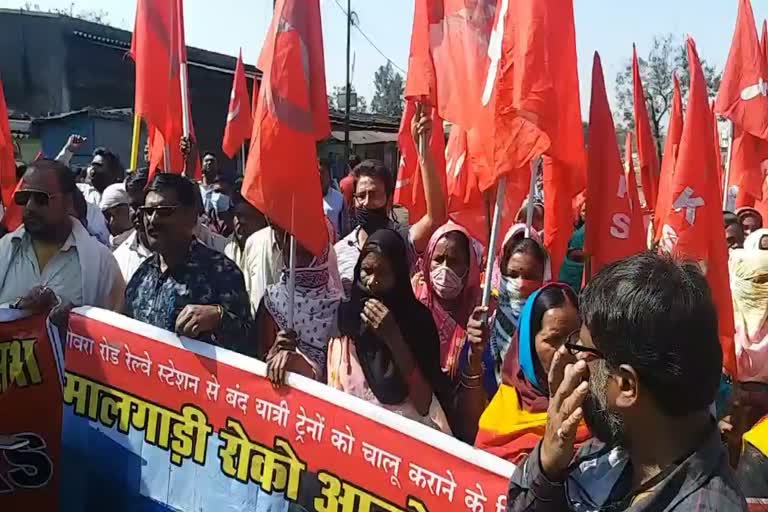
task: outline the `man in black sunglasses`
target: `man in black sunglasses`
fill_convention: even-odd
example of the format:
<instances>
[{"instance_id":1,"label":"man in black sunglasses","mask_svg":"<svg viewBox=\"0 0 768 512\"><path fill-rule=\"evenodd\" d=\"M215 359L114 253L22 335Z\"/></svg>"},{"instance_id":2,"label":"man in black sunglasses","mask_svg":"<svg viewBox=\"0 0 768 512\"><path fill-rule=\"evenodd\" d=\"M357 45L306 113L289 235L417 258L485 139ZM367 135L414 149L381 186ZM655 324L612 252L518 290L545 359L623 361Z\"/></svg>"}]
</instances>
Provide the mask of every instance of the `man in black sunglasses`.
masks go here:
<instances>
[{"instance_id":1,"label":"man in black sunglasses","mask_svg":"<svg viewBox=\"0 0 768 512\"><path fill-rule=\"evenodd\" d=\"M635 256L606 267L586 286L581 299L582 326L555 355L549 375L550 402L545 436L528 459L513 473L507 507L510 511L678 511L746 511L746 503L733 474L711 410L719 385L723 358L718 338L717 314L705 277L696 264L680 263L649 253ZM574 443L576 432L583 420L595 438L576 450Z\"/></svg>"},{"instance_id":2,"label":"man in black sunglasses","mask_svg":"<svg viewBox=\"0 0 768 512\"><path fill-rule=\"evenodd\" d=\"M183 176L162 173L156 175L150 184L140 212L142 216L140 227L144 231L147 248L153 253L136 270L126 288L124 314L138 320L186 336L244 353L255 353L255 345L249 337L253 329L253 320L243 275L234 262L219 252L205 246L195 235L198 219L199 186Z\"/></svg>"},{"instance_id":3,"label":"man in black sunglasses","mask_svg":"<svg viewBox=\"0 0 768 512\"><path fill-rule=\"evenodd\" d=\"M117 264L110 251L89 234L80 222L76 222L73 198L76 188L74 177L69 168L57 161L39 160L28 166L19 190L14 194L14 202L23 208L23 225L0 240L0 304L13 303L22 298L21 304L32 309L45 309L56 303L70 304L75 306L86 305L118 310L122 307L124 283Z\"/></svg>"}]
</instances>

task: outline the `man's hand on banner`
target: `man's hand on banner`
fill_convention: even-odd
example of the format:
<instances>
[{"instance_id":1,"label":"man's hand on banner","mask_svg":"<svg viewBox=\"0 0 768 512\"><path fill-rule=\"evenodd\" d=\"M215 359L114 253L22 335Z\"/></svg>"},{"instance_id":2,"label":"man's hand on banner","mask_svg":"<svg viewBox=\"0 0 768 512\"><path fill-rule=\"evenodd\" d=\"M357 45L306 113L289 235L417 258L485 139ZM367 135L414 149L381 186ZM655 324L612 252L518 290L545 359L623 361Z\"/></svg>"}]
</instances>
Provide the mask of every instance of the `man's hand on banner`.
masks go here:
<instances>
[{"instance_id":1,"label":"man's hand on banner","mask_svg":"<svg viewBox=\"0 0 768 512\"><path fill-rule=\"evenodd\" d=\"M41 313L48 312L61 303L60 300L53 291L53 290L45 286L38 285L30 289L26 296L19 298L13 306L17 309L29 310L35 313Z\"/></svg>"},{"instance_id":2,"label":"man's hand on banner","mask_svg":"<svg viewBox=\"0 0 768 512\"><path fill-rule=\"evenodd\" d=\"M213 305L187 305L178 316L176 322L176 332L181 335L195 338L201 334L209 333L218 328L221 323L223 312L221 306Z\"/></svg>"},{"instance_id":3,"label":"man's hand on banner","mask_svg":"<svg viewBox=\"0 0 768 512\"><path fill-rule=\"evenodd\" d=\"M272 383L274 387L279 387L285 384L285 378L292 357L296 355L296 351L298 346L296 333L292 330L279 332L272 347L271 348L267 357L267 376Z\"/></svg>"}]
</instances>

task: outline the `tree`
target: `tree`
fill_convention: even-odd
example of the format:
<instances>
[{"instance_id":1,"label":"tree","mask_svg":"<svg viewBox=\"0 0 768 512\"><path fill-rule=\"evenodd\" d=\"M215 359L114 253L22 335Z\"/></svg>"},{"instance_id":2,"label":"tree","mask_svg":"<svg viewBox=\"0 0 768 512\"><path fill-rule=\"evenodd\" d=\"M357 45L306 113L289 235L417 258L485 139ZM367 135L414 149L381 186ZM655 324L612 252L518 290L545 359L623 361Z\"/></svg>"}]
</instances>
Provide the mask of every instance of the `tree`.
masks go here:
<instances>
[{"instance_id":1,"label":"tree","mask_svg":"<svg viewBox=\"0 0 768 512\"><path fill-rule=\"evenodd\" d=\"M48 12L58 14L64 15L96 23L109 25L109 12L103 9L94 9L76 10L76 2L71 2L68 8L57 8L49 9ZM41 9L39 3L34 3L28 0L23 5L20 9L28 11L40 11Z\"/></svg>"},{"instance_id":2,"label":"tree","mask_svg":"<svg viewBox=\"0 0 768 512\"><path fill-rule=\"evenodd\" d=\"M403 110L404 79L400 73L394 71L391 61L386 64L379 67L375 74L374 83L376 92L371 103L371 108L372 112L399 118L402 114Z\"/></svg>"},{"instance_id":3,"label":"tree","mask_svg":"<svg viewBox=\"0 0 768 512\"><path fill-rule=\"evenodd\" d=\"M333 92L328 96L329 106L330 109L344 111L346 107L344 96L345 86L333 86ZM352 102L350 106L350 111L357 113L364 113L368 110L366 97L360 95L356 95L357 103ZM354 99L356 91L352 84L351 90ZM341 98L341 102L337 101Z\"/></svg>"},{"instance_id":4,"label":"tree","mask_svg":"<svg viewBox=\"0 0 768 512\"><path fill-rule=\"evenodd\" d=\"M643 84L652 132L656 140L657 152L661 160L665 126L665 122L672 105L673 89L672 73L676 72L681 85L683 96L687 95L690 82L686 48L685 43L678 40L671 34L655 36L652 42L651 49L646 59L638 58L641 77ZM634 113L632 63L631 57L624 68L616 77L617 125L625 130L634 130ZM714 97L720 85L721 73L714 67L702 61L703 71L708 85L710 96Z\"/></svg>"}]
</instances>

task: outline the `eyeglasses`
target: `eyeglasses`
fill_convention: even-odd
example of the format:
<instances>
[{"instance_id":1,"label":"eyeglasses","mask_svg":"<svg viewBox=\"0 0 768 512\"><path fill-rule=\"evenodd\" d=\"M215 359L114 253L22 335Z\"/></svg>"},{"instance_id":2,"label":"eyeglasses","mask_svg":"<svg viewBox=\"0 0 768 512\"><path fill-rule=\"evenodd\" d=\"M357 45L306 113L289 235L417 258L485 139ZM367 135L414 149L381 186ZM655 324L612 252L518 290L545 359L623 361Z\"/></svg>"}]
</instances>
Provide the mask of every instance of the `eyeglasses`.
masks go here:
<instances>
[{"instance_id":1,"label":"eyeglasses","mask_svg":"<svg viewBox=\"0 0 768 512\"><path fill-rule=\"evenodd\" d=\"M27 205L30 199L34 199L35 203L41 206L48 206L51 199L62 194L51 194L45 191L33 190L19 190L14 193L14 201L16 205L23 206Z\"/></svg>"},{"instance_id":2,"label":"eyeglasses","mask_svg":"<svg viewBox=\"0 0 768 512\"><path fill-rule=\"evenodd\" d=\"M149 218L155 215L159 218L168 218L181 206L177 205L160 205L158 206L143 206L139 207L139 212L148 218Z\"/></svg>"},{"instance_id":3,"label":"eyeglasses","mask_svg":"<svg viewBox=\"0 0 768 512\"><path fill-rule=\"evenodd\" d=\"M598 349L584 346L581 341L580 336L580 330L576 330L570 334L567 338L565 345L566 348L571 355L576 356L580 353L585 353L596 359L605 359L605 355Z\"/></svg>"}]
</instances>

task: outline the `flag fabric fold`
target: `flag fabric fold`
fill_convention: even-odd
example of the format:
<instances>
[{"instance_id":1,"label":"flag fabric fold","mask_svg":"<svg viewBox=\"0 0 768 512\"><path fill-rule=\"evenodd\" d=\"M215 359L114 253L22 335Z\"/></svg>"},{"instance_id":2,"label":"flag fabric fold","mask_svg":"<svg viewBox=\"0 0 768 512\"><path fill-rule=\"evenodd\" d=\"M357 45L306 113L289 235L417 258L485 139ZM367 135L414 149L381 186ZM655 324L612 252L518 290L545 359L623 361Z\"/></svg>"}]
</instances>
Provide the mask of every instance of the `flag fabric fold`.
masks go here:
<instances>
[{"instance_id":1,"label":"flag fabric fold","mask_svg":"<svg viewBox=\"0 0 768 512\"><path fill-rule=\"evenodd\" d=\"M239 152L244 143L251 135L253 124L244 66L241 49L239 54L235 70L231 95L222 145L223 152L231 159Z\"/></svg>"},{"instance_id":2,"label":"flag fabric fold","mask_svg":"<svg viewBox=\"0 0 768 512\"><path fill-rule=\"evenodd\" d=\"M654 211L654 242L658 242L661 237L663 217L671 206L671 189L674 172L683 129L683 105L680 85L677 75L673 71L673 96L661 169L656 209Z\"/></svg>"},{"instance_id":3,"label":"flag fabric fold","mask_svg":"<svg viewBox=\"0 0 768 512\"><path fill-rule=\"evenodd\" d=\"M181 173L184 166L184 158L180 149L180 140L183 135L183 115L181 87L181 64L187 61L184 31L183 4L181 0L138 0L130 54L136 64L135 113L141 116L147 125L152 139L150 146L150 173L161 167L167 172ZM188 108L190 135L194 139L194 130L191 118L191 109ZM165 149L169 154L170 169L165 169ZM201 172L196 168L196 175Z\"/></svg>"},{"instance_id":4,"label":"flag fabric fold","mask_svg":"<svg viewBox=\"0 0 768 512\"><path fill-rule=\"evenodd\" d=\"M20 207L12 199L17 186L16 173L16 167L13 142L2 80L0 80L0 199L3 209L1 221L7 231L13 231L21 225L22 220L21 216L22 212Z\"/></svg>"},{"instance_id":5,"label":"flag fabric fold","mask_svg":"<svg viewBox=\"0 0 768 512\"><path fill-rule=\"evenodd\" d=\"M743 131L762 139L768 139L768 62L764 57L758 37L752 8L750 0L739 0L736 28L716 100L716 110L718 114L728 118Z\"/></svg>"},{"instance_id":6,"label":"flag fabric fold","mask_svg":"<svg viewBox=\"0 0 768 512\"><path fill-rule=\"evenodd\" d=\"M586 213L585 251L590 259L592 277L610 263L644 250L641 213L632 163L631 134L627 139L627 170L623 168L618 146L615 142L615 128L608 101L600 57L596 52L593 59L592 88L589 127L590 134L587 155L587 197L592 199Z\"/></svg>"},{"instance_id":7,"label":"flag fabric fold","mask_svg":"<svg viewBox=\"0 0 768 512\"><path fill-rule=\"evenodd\" d=\"M670 189L669 205L662 214L662 228L661 249L681 259L694 261L702 267L709 283L718 315L718 325L723 357L723 366L732 377L736 378L736 369L734 343L734 321L729 280L727 247L724 239L722 215L711 131L711 112L708 101L707 87L694 41L689 38L687 42L687 50L691 73L691 82L681 141Z\"/></svg>"},{"instance_id":8,"label":"flag fabric fold","mask_svg":"<svg viewBox=\"0 0 768 512\"><path fill-rule=\"evenodd\" d=\"M633 76L633 91L636 138L642 185L647 208L655 210L658 191L659 171L659 164L656 143L651 128L644 90L640 74L639 63L635 46L633 44L633 62L632 66Z\"/></svg>"},{"instance_id":9,"label":"flag fabric fold","mask_svg":"<svg viewBox=\"0 0 768 512\"><path fill-rule=\"evenodd\" d=\"M318 0L278 0L259 61L263 74L254 121L250 149L242 191L245 198L268 217L270 221L295 236L298 243L315 255L321 255L326 249L329 243L322 203L322 195L317 161L316 142L325 138L330 134L326 88L321 20Z\"/></svg>"}]
</instances>

